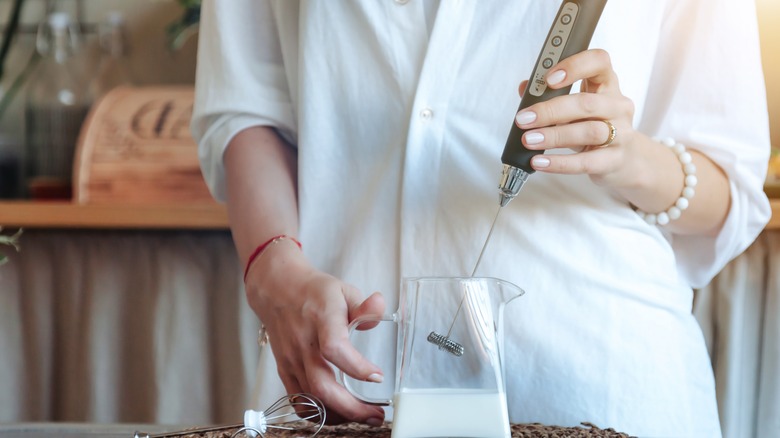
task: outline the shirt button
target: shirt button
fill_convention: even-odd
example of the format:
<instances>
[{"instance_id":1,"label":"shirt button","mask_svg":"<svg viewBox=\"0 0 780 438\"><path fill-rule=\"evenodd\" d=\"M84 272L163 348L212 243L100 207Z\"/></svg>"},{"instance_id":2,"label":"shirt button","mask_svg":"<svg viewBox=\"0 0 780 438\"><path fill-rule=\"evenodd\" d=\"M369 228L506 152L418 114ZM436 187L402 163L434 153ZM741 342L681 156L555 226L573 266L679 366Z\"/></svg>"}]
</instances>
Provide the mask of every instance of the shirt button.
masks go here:
<instances>
[{"instance_id":1,"label":"shirt button","mask_svg":"<svg viewBox=\"0 0 780 438\"><path fill-rule=\"evenodd\" d=\"M393 0L398 4L403 5L409 2L409 0Z\"/></svg>"},{"instance_id":2,"label":"shirt button","mask_svg":"<svg viewBox=\"0 0 780 438\"><path fill-rule=\"evenodd\" d=\"M433 110L429 108L425 108L420 111L419 115L423 120L424 121L429 121L432 119L433 115Z\"/></svg>"}]
</instances>

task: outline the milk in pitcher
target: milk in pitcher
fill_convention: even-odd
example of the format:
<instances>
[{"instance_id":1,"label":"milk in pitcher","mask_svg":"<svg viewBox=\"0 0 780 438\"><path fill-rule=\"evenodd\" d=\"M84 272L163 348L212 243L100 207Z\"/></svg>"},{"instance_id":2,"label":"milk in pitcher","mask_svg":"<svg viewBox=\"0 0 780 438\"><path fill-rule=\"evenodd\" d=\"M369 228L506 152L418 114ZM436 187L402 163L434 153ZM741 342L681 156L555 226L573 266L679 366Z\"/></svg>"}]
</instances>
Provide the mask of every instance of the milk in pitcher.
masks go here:
<instances>
[{"instance_id":1,"label":"milk in pitcher","mask_svg":"<svg viewBox=\"0 0 780 438\"><path fill-rule=\"evenodd\" d=\"M392 425L392 438L455 437L496 438L509 438L511 434L505 394L494 391L459 389L423 389L403 390L395 395L393 404L394 408L394 417Z\"/></svg>"}]
</instances>

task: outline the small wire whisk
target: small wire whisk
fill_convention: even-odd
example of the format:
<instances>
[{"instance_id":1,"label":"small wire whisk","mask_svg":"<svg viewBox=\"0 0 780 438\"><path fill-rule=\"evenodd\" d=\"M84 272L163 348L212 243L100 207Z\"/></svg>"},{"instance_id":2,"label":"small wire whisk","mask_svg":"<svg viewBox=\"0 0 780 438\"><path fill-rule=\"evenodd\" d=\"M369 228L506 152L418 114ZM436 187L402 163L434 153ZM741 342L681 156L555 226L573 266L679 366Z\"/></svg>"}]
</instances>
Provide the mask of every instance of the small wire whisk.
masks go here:
<instances>
[{"instance_id":1,"label":"small wire whisk","mask_svg":"<svg viewBox=\"0 0 780 438\"><path fill-rule=\"evenodd\" d=\"M313 395L302 393L297 393L282 397L264 411L246 410L244 416L244 424L208 427L151 435L141 432L135 432L134 438L168 438L181 437L189 435L238 429L230 437L235 438L242 434L253 437L259 436L264 437L268 429L290 430L297 431L310 431L311 433L308 437L315 437L325 425L326 413L323 403Z\"/></svg>"}]
</instances>

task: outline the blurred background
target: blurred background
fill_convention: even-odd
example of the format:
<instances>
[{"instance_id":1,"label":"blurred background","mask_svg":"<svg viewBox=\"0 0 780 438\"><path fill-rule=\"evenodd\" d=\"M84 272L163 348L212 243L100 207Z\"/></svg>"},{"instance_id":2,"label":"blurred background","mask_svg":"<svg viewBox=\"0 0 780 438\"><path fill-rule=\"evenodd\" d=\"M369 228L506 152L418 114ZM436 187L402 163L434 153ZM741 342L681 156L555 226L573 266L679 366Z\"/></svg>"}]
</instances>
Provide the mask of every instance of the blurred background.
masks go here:
<instances>
[{"instance_id":1,"label":"blurred background","mask_svg":"<svg viewBox=\"0 0 780 438\"><path fill-rule=\"evenodd\" d=\"M0 48L0 171L0 198L68 198L69 194L59 194L48 185L42 193L31 193L30 183L22 173L21 164L26 162L28 178L56 176L57 169L70 169L76 136L87 109L113 86L127 84L143 86L152 85L190 84L194 82L197 41L196 33L200 0L0 0L0 23L2 27L4 47ZM67 32L67 62L51 62L57 55L55 30L45 17L55 11L70 23ZM67 108L58 108L64 89L73 92ZM51 163L33 156L31 143L42 151L39 155L51 156ZM50 126L52 133L50 138L40 138L25 132L46 132ZM71 80L65 79L64 68L73 72ZM14 173L18 174L16 184L9 183ZM66 156L58 157L53 151L63 151ZM28 144L26 151L19 146Z\"/></svg>"},{"instance_id":2,"label":"blurred background","mask_svg":"<svg viewBox=\"0 0 780 438\"><path fill-rule=\"evenodd\" d=\"M768 182L767 191L774 195L780 195L780 190L776 187L780 182L780 43L780 0L755 0L758 8L759 27L761 35L761 46L764 72L765 76L768 100L773 149L773 155L769 173L767 178Z\"/></svg>"},{"instance_id":3,"label":"blurred background","mask_svg":"<svg viewBox=\"0 0 780 438\"><path fill-rule=\"evenodd\" d=\"M257 353L257 321L244 303L241 275L225 220L205 227L183 220L193 212L183 209L171 223L80 226L68 221L42 226L38 220L50 210L34 209L18 223L8 223L9 209L29 210L25 203L0 202L0 227L25 227L21 252L9 254L9 262L0 268L0 423L27 422L133 422L175 424L214 424L239 421L249 395ZM80 37L79 49L69 55L81 71L89 99L97 99L107 91L92 89L98 78L140 86L189 87L194 83L197 45L198 0L24 0L17 24L12 16L19 0L0 0L0 32L16 25L15 37L4 53L0 70L0 187L9 172L3 165L3 156L17 152L25 139L25 87L34 81L27 68L42 61L35 56L41 25L50 11L66 12ZM780 351L780 275L773 266L780 249L780 233L776 229L767 231L711 285L697 293L696 314L702 324L716 372L722 420L726 437L780 436ZM780 0L755 0L757 4L774 152L767 179L767 192L780 196ZM107 24L122 28L121 51L111 51L105 40ZM106 61L115 62L119 70L105 69ZM15 193L0 194L0 198L15 198ZM51 74L50 83L63 75ZM187 164L197 172L197 164Z\"/></svg>"},{"instance_id":4,"label":"blurred background","mask_svg":"<svg viewBox=\"0 0 780 438\"><path fill-rule=\"evenodd\" d=\"M85 48L88 53L88 61L95 62L99 51L97 36L97 25L105 20L111 12L120 12L125 18L128 41L130 52L128 56L133 73L139 84L174 83L190 83L194 82L195 51L197 43L195 38L183 41L177 50L171 50L169 43L169 28L183 19L187 5L200 2L172 0L54 0L56 10L67 12L84 26ZM6 64L8 70L6 74L10 76L22 66L35 45L35 35L39 24L44 18L48 0L25 0L20 17L20 32L18 41L14 42ZM0 25L4 30L14 4L14 0L0 0Z\"/></svg>"},{"instance_id":5,"label":"blurred background","mask_svg":"<svg viewBox=\"0 0 780 438\"><path fill-rule=\"evenodd\" d=\"M46 7L68 12L81 26L83 42L76 57L87 75L97 75L101 60L101 47L99 37L99 25L107 21L112 13L121 13L126 38L124 60L127 72L135 85L164 84L192 84L194 80L197 45L196 25L186 26L196 21L197 17L187 14L188 7L199 4L199 0L25 0L19 22L19 31L6 55L0 79L0 98L12 88L13 82L28 63L31 55L35 51L38 26L46 15ZM780 81L775 80L780 74L780 0L755 0L759 11L759 18L773 142L775 149L767 180L767 191L780 196ZM8 108L0 108L0 157L24 140L24 99L21 94L7 102ZM6 29L16 0L0 0L0 28ZM0 198L9 198L0 193Z\"/></svg>"}]
</instances>

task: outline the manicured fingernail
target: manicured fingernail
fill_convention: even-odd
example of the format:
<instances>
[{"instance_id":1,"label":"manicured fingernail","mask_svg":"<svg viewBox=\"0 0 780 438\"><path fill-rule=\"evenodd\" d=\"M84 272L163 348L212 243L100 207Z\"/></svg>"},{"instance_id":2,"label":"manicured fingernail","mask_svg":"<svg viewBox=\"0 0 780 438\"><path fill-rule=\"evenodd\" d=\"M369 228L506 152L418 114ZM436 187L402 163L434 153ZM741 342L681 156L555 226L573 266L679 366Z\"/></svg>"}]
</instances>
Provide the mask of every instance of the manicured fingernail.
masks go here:
<instances>
[{"instance_id":1,"label":"manicured fingernail","mask_svg":"<svg viewBox=\"0 0 780 438\"><path fill-rule=\"evenodd\" d=\"M538 144L543 142L545 138L544 135L538 132L533 132L529 133L525 133L525 140L526 144L531 145L533 145Z\"/></svg>"},{"instance_id":2,"label":"manicured fingernail","mask_svg":"<svg viewBox=\"0 0 780 438\"><path fill-rule=\"evenodd\" d=\"M549 159L543 156L536 156L532 158L532 164L534 168L544 168L549 167L550 163Z\"/></svg>"},{"instance_id":3,"label":"manicured fingernail","mask_svg":"<svg viewBox=\"0 0 780 438\"><path fill-rule=\"evenodd\" d=\"M530 123L536 120L537 116L535 112L529 111L522 111L516 115L516 122L520 125L522 125Z\"/></svg>"},{"instance_id":4,"label":"manicured fingernail","mask_svg":"<svg viewBox=\"0 0 780 438\"><path fill-rule=\"evenodd\" d=\"M550 85L555 85L561 82L565 79L566 75L566 72L562 70L558 70L548 75L547 79L547 83Z\"/></svg>"},{"instance_id":5,"label":"manicured fingernail","mask_svg":"<svg viewBox=\"0 0 780 438\"><path fill-rule=\"evenodd\" d=\"M372 374L368 376L367 380L371 382L378 383L382 383L383 381L383 377L381 374L377 373L372 373Z\"/></svg>"},{"instance_id":6,"label":"manicured fingernail","mask_svg":"<svg viewBox=\"0 0 780 438\"><path fill-rule=\"evenodd\" d=\"M366 420L367 424L374 427L378 427L383 425L384 420L383 418L371 417Z\"/></svg>"}]
</instances>

